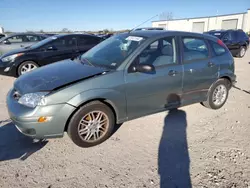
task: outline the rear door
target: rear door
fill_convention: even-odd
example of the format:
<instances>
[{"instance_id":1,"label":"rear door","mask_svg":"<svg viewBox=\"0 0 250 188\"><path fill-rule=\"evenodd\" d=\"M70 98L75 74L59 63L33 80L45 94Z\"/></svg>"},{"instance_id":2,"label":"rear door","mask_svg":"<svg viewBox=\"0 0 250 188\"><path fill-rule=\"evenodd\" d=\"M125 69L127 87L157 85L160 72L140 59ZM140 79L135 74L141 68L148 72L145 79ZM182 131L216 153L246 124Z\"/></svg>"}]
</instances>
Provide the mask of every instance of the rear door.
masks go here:
<instances>
[{"instance_id":1,"label":"rear door","mask_svg":"<svg viewBox=\"0 0 250 188\"><path fill-rule=\"evenodd\" d=\"M208 41L202 38L186 36L180 38L182 46L182 61L184 68L183 91L183 104L187 104L195 102L203 101L205 99L207 92L209 88L216 80L218 76L219 64L211 59L210 50Z\"/></svg>"},{"instance_id":2,"label":"rear door","mask_svg":"<svg viewBox=\"0 0 250 188\"><path fill-rule=\"evenodd\" d=\"M242 31L238 31L237 34L238 40L240 41L241 45L247 45L248 48L249 42L249 38L246 34L246 33Z\"/></svg>"},{"instance_id":3,"label":"rear door","mask_svg":"<svg viewBox=\"0 0 250 188\"><path fill-rule=\"evenodd\" d=\"M58 38L42 47L42 61L41 59L42 64L47 64L59 61L76 57L78 53L77 44L77 40L76 36L72 35L73 36L66 36Z\"/></svg>"},{"instance_id":4,"label":"rear door","mask_svg":"<svg viewBox=\"0 0 250 188\"><path fill-rule=\"evenodd\" d=\"M240 47L239 45L239 41L237 37L237 32L235 31L229 31L223 36L222 40L226 45L230 51L234 54Z\"/></svg>"},{"instance_id":5,"label":"rear door","mask_svg":"<svg viewBox=\"0 0 250 188\"><path fill-rule=\"evenodd\" d=\"M84 35L79 35L78 38L77 42L78 48L80 54L84 53L95 46L96 45L101 42L102 39L98 37L94 36Z\"/></svg>"}]
</instances>

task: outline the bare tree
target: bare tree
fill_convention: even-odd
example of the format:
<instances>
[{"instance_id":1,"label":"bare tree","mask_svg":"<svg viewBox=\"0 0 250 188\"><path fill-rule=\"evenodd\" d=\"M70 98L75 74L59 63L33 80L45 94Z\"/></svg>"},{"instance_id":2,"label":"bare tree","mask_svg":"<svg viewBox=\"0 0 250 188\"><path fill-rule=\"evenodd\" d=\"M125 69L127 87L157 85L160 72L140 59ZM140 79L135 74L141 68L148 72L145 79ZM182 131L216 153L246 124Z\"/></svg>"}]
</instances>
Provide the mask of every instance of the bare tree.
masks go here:
<instances>
[{"instance_id":1,"label":"bare tree","mask_svg":"<svg viewBox=\"0 0 250 188\"><path fill-rule=\"evenodd\" d=\"M60 31L63 33L70 33L70 30L68 28L64 28Z\"/></svg>"},{"instance_id":2,"label":"bare tree","mask_svg":"<svg viewBox=\"0 0 250 188\"><path fill-rule=\"evenodd\" d=\"M159 20L167 20L168 21L173 19L173 13L171 12L164 12L159 15Z\"/></svg>"}]
</instances>

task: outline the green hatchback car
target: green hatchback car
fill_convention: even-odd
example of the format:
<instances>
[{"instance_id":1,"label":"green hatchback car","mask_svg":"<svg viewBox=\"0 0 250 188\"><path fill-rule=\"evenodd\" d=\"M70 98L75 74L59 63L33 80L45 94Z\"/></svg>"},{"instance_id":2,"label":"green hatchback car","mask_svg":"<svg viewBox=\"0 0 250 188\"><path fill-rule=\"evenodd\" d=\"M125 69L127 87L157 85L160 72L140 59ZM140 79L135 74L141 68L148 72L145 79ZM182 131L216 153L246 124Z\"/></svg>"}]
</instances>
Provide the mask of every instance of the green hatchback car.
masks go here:
<instances>
[{"instance_id":1,"label":"green hatchback car","mask_svg":"<svg viewBox=\"0 0 250 188\"><path fill-rule=\"evenodd\" d=\"M74 59L66 60L42 67L23 75L16 80L13 87L7 95L7 104L10 117L19 131L28 136L38 139L62 137L66 131L74 143L81 147L90 147L101 143L111 136L116 125L135 118L195 103L200 103L211 109L218 109L222 107L227 99L230 88L237 81L234 72L234 60L231 54L223 42L213 36L195 33L170 31L134 31L116 35L102 42L84 54Z\"/></svg>"}]
</instances>

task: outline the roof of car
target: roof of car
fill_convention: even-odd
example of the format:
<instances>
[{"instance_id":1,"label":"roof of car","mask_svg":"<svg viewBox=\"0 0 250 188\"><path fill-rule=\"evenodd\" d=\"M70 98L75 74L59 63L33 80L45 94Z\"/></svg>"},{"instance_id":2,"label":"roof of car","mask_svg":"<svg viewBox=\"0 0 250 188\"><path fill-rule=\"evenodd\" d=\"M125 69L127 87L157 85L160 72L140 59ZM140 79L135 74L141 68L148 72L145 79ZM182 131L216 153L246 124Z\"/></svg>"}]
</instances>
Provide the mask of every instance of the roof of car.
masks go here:
<instances>
[{"instance_id":1,"label":"roof of car","mask_svg":"<svg viewBox=\"0 0 250 188\"><path fill-rule=\"evenodd\" d=\"M241 29L231 29L223 30L225 29L221 29L217 30L211 30L207 32L222 32L235 31L244 31Z\"/></svg>"},{"instance_id":2,"label":"roof of car","mask_svg":"<svg viewBox=\"0 0 250 188\"><path fill-rule=\"evenodd\" d=\"M87 36L98 37L98 36L86 33L71 33L67 34L57 34L50 36L53 37L58 37L71 36L75 35L78 36Z\"/></svg>"},{"instance_id":3,"label":"roof of car","mask_svg":"<svg viewBox=\"0 0 250 188\"><path fill-rule=\"evenodd\" d=\"M44 36L47 34L33 33L28 32L24 33L16 33L8 34L7 37L9 37L19 35L35 35Z\"/></svg>"},{"instance_id":4,"label":"roof of car","mask_svg":"<svg viewBox=\"0 0 250 188\"><path fill-rule=\"evenodd\" d=\"M136 31L131 31L130 34L137 36L145 37L148 38L152 38L160 36L166 36L177 35L181 35L197 37L204 37L212 39L215 39L215 37L210 35L200 33L188 32L182 31L166 30L138 30Z\"/></svg>"}]
</instances>

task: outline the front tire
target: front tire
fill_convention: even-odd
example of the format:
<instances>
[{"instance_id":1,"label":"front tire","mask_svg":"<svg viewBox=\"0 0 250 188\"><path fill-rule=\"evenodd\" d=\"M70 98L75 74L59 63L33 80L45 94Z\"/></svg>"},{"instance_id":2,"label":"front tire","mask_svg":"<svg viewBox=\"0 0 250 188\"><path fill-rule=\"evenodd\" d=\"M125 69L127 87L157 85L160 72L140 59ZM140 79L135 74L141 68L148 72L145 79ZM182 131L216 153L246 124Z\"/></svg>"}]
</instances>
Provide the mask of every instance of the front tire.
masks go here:
<instances>
[{"instance_id":1,"label":"front tire","mask_svg":"<svg viewBox=\"0 0 250 188\"><path fill-rule=\"evenodd\" d=\"M219 79L212 85L208 93L208 96L207 101L201 103L205 106L205 107L216 110L216 109L220 109L225 103L227 100L229 91L229 87L230 85L228 80L226 79Z\"/></svg>"},{"instance_id":2,"label":"front tire","mask_svg":"<svg viewBox=\"0 0 250 188\"><path fill-rule=\"evenodd\" d=\"M18 66L17 75L18 77L37 68L40 66L36 63L32 61L26 61L22 63Z\"/></svg>"},{"instance_id":3,"label":"front tire","mask_svg":"<svg viewBox=\"0 0 250 188\"><path fill-rule=\"evenodd\" d=\"M103 142L109 138L113 132L114 131L115 119L114 115L112 111L108 106L103 103L98 101L94 101L87 104L81 107L72 117L69 123L68 129L67 131L69 136L73 142L77 145L81 147L91 147L99 144Z\"/></svg>"}]
</instances>

